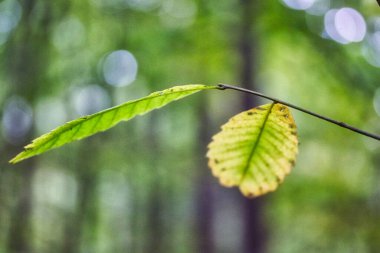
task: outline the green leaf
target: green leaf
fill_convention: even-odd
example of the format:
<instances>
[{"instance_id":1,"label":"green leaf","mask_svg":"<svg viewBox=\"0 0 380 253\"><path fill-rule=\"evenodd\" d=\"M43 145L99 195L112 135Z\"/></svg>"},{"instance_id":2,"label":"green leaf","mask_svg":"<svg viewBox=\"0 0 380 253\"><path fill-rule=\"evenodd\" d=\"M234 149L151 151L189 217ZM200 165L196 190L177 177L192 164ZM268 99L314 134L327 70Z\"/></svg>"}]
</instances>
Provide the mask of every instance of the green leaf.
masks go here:
<instances>
[{"instance_id":1,"label":"green leaf","mask_svg":"<svg viewBox=\"0 0 380 253\"><path fill-rule=\"evenodd\" d=\"M16 163L28 158L45 152L71 142L77 140L90 136L99 132L107 130L122 121L126 121L138 115L141 115L163 106L173 101L178 100L202 90L211 89L216 89L218 86L210 86L194 84L195 85L186 85L173 87L159 92L155 92L146 97L139 99L127 102L118 106L87 116L82 117L75 120L71 121L32 141L32 143L26 146L24 151L19 154L10 161L10 163Z\"/></svg>"},{"instance_id":2,"label":"green leaf","mask_svg":"<svg viewBox=\"0 0 380 253\"><path fill-rule=\"evenodd\" d=\"M212 141L208 147L209 149L207 155L209 159L209 165L214 176L218 177L221 184L227 187L238 186L243 195L247 197L256 197L275 190L285 177L291 170L295 163L296 156L298 152L298 141L296 127L294 120L288 108L284 105L278 103L274 103L257 107L239 114L231 118L226 124L222 126L222 130L214 136Z\"/></svg>"}]
</instances>

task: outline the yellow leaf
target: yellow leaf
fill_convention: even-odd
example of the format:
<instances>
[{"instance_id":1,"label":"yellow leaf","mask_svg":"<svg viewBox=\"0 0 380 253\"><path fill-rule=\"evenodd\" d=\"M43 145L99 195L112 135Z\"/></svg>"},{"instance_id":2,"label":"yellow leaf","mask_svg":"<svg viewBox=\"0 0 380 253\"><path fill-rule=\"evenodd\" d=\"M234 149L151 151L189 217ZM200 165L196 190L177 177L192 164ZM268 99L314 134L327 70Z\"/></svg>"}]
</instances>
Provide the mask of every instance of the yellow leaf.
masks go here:
<instances>
[{"instance_id":1,"label":"yellow leaf","mask_svg":"<svg viewBox=\"0 0 380 253\"><path fill-rule=\"evenodd\" d=\"M209 149L207 155L209 159L209 165L214 176L218 178L221 184L227 187L238 186L243 195L247 197L256 197L275 190L285 177L291 170L295 163L296 156L298 152L298 142L296 126L293 118L288 108L284 105L276 103L260 106L238 114L230 119L227 123L222 126L222 130L214 136L212 141L208 147Z\"/></svg>"}]
</instances>

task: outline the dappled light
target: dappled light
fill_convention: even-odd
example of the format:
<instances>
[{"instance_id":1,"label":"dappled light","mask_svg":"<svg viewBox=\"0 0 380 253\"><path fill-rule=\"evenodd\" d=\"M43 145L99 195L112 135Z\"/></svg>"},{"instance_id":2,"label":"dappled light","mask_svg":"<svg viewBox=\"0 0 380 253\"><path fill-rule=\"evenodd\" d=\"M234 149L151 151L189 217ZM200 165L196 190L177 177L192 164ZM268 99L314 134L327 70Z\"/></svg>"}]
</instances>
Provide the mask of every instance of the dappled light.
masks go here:
<instances>
[{"instance_id":1,"label":"dappled light","mask_svg":"<svg viewBox=\"0 0 380 253\"><path fill-rule=\"evenodd\" d=\"M33 196L43 207L48 208L52 208L54 207L66 210L73 211L75 207L75 205L77 194L77 183L75 179L72 174L61 170L61 169L48 166L39 170L34 179L35 185L33 189ZM47 192L46 189L51 189Z\"/></svg>"},{"instance_id":2,"label":"dappled light","mask_svg":"<svg viewBox=\"0 0 380 253\"><path fill-rule=\"evenodd\" d=\"M35 117L36 131L40 134L44 133L49 131L68 120L67 114L68 108L66 108L65 100L64 102L58 98L49 97L49 98L42 99L37 103L35 111Z\"/></svg>"},{"instance_id":3,"label":"dappled light","mask_svg":"<svg viewBox=\"0 0 380 253\"><path fill-rule=\"evenodd\" d=\"M91 3L98 8L112 8L116 9L121 8L125 8L127 7L126 2L126 0L90 0L90 4Z\"/></svg>"},{"instance_id":4,"label":"dappled light","mask_svg":"<svg viewBox=\"0 0 380 253\"><path fill-rule=\"evenodd\" d=\"M99 189L99 205L103 208L110 211L103 214L102 217L105 229L109 231L109 232L103 234L99 239L104 248L113 248L113 242L116 242L120 244L130 244L132 240L131 221L127 219L119 219L118 217L122 216L126 213L132 212L134 208L129 184L125 176L121 172L109 171L103 171L101 174L101 181Z\"/></svg>"},{"instance_id":5,"label":"dappled light","mask_svg":"<svg viewBox=\"0 0 380 253\"><path fill-rule=\"evenodd\" d=\"M160 12L160 16L162 21L164 25L171 27L184 27L189 26L194 23L195 16L197 12L197 8L193 1L187 0L164 0Z\"/></svg>"},{"instance_id":6,"label":"dappled light","mask_svg":"<svg viewBox=\"0 0 380 253\"><path fill-rule=\"evenodd\" d=\"M364 56L369 63L376 67L380 67L380 31L375 32L367 35L366 42L363 46L362 51Z\"/></svg>"},{"instance_id":7,"label":"dappled light","mask_svg":"<svg viewBox=\"0 0 380 253\"><path fill-rule=\"evenodd\" d=\"M306 18L306 23L310 30L324 38L330 39L341 44L346 44L362 42L362 55L368 62L370 64L376 67L380 67L380 48L379 33L380 29L378 21L380 17L374 16L369 18L362 15L358 10L351 7L341 6L338 8L331 8L332 6L336 7L335 1L329 0L281 0L290 8L300 10L304 10L307 15ZM322 25L319 23L323 23L323 28Z\"/></svg>"},{"instance_id":8,"label":"dappled light","mask_svg":"<svg viewBox=\"0 0 380 253\"><path fill-rule=\"evenodd\" d=\"M0 45L4 43L7 39L9 35L10 32L16 27L20 20L22 13L21 7L17 0L5 0L0 3Z\"/></svg>"},{"instance_id":9,"label":"dappled light","mask_svg":"<svg viewBox=\"0 0 380 253\"><path fill-rule=\"evenodd\" d=\"M315 0L312 5L308 8L307 7L306 11L308 14L320 16L323 15L329 10L330 6L330 0Z\"/></svg>"},{"instance_id":10,"label":"dappled light","mask_svg":"<svg viewBox=\"0 0 380 253\"><path fill-rule=\"evenodd\" d=\"M342 8L340 9L332 9L327 12L325 16L325 28L328 36L333 40L342 44L346 44L354 42L359 42L363 40L366 33L366 24L361 14L357 11L351 8Z\"/></svg>"},{"instance_id":11,"label":"dappled light","mask_svg":"<svg viewBox=\"0 0 380 253\"><path fill-rule=\"evenodd\" d=\"M110 99L105 89L98 85L88 85L84 86L76 87L72 90L72 96L71 100L75 110L77 114L82 116L94 113L106 108L110 106Z\"/></svg>"},{"instance_id":12,"label":"dappled light","mask_svg":"<svg viewBox=\"0 0 380 253\"><path fill-rule=\"evenodd\" d=\"M362 49L362 53L366 60L372 65L376 67L380 67L380 17L376 17L369 20L368 25L368 33L363 44Z\"/></svg>"},{"instance_id":13,"label":"dappled light","mask_svg":"<svg viewBox=\"0 0 380 253\"><path fill-rule=\"evenodd\" d=\"M17 144L24 141L26 136L32 127L33 119L33 114L32 109L26 100L20 97L15 96L8 99L5 104L3 108L2 127L2 132L3 136L8 142L13 144Z\"/></svg>"},{"instance_id":14,"label":"dappled light","mask_svg":"<svg viewBox=\"0 0 380 253\"><path fill-rule=\"evenodd\" d=\"M311 7L316 1L317 0L283 0L283 2L289 7L298 10L305 10Z\"/></svg>"},{"instance_id":15,"label":"dappled light","mask_svg":"<svg viewBox=\"0 0 380 253\"><path fill-rule=\"evenodd\" d=\"M90 4L91 3L98 8L110 8L116 10L124 9L129 8L138 11L143 11L145 12L152 11L158 8L163 0L90 0Z\"/></svg>"},{"instance_id":16,"label":"dappled light","mask_svg":"<svg viewBox=\"0 0 380 253\"><path fill-rule=\"evenodd\" d=\"M85 43L85 37L86 39L85 32L86 32L80 20L74 16L72 16L65 19L59 23L53 33L52 41L54 45L57 49L63 53L67 53L81 46Z\"/></svg>"},{"instance_id":17,"label":"dappled light","mask_svg":"<svg viewBox=\"0 0 380 253\"><path fill-rule=\"evenodd\" d=\"M136 79L138 68L138 64L136 59L133 54L126 50L118 50L113 52L112 52L105 57L103 64L103 71L104 77L107 83L111 85L119 87L128 85L132 83Z\"/></svg>"},{"instance_id":18,"label":"dappled light","mask_svg":"<svg viewBox=\"0 0 380 253\"><path fill-rule=\"evenodd\" d=\"M130 190L129 184L124 175L120 172L104 172L101 174L102 182L100 188L100 204L106 208L110 210L115 214L121 214L132 209L131 202Z\"/></svg>"},{"instance_id":19,"label":"dappled light","mask_svg":"<svg viewBox=\"0 0 380 253\"><path fill-rule=\"evenodd\" d=\"M131 8L138 10L145 11L150 11L155 9L159 7L162 1L163 0L125 0L126 4Z\"/></svg>"},{"instance_id":20,"label":"dappled light","mask_svg":"<svg viewBox=\"0 0 380 253\"><path fill-rule=\"evenodd\" d=\"M380 248L380 141L380 8L375 0L262 0L227 1L213 0L4 0L0 2L0 164L0 253L126 253L219 253L377 252Z\"/></svg>"}]
</instances>

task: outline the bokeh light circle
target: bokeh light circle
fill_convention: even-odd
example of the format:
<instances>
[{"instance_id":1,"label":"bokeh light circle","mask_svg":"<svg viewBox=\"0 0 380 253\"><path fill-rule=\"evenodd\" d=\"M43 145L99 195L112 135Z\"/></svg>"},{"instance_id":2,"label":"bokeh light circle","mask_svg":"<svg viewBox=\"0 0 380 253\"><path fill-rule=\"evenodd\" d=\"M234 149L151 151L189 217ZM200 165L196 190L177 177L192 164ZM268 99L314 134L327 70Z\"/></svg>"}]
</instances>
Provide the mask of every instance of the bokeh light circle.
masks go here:
<instances>
[{"instance_id":1,"label":"bokeh light circle","mask_svg":"<svg viewBox=\"0 0 380 253\"><path fill-rule=\"evenodd\" d=\"M108 94L105 89L98 85L92 84L93 85L88 85L80 87L75 88L72 92L72 103L76 112L81 116L95 113L106 108L110 106L110 99Z\"/></svg>"},{"instance_id":2,"label":"bokeh light circle","mask_svg":"<svg viewBox=\"0 0 380 253\"><path fill-rule=\"evenodd\" d=\"M351 8L343 8L338 10L335 16L335 25L338 32L341 36L349 42L358 42L362 41L366 33L366 24L364 19L361 14L357 11Z\"/></svg>"},{"instance_id":3,"label":"bokeh light circle","mask_svg":"<svg viewBox=\"0 0 380 253\"><path fill-rule=\"evenodd\" d=\"M374 17L369 20L368 23L367 35L366 36L363 44L362 45L362 54L369 64L376 67L380 67L380 17Z\"/></svg>"},{"instance_id":4,"label":"bokeh light circle","mask_svg":"<svg viewBox=\"0 0 380 253\"><path fill-rule=\"evenodd\" d=\"M289 7L293 9L300 10L305 10L309 8L313 5L316 0L283 0L284 3Z\"/></svg>"},{"instance_id":5,"label":"bokeh light circle","mask_svg":"<svg viewBox=\"0 0 380 253\"><path fill-rule=\"evenodd\" d=\"M325 30L328 36L333 40L337 42L342 44L346 44L354 42L359 42L363 40L366 34L366 23L363 17L359 12L354 9L345 7L340 9L331 9L326 13L324 18Z\"/></svg>"},{"instance_id":6,"label":"bokeh light circle","mask_svg":"<svg viewBox=\"0 0 380 253\"><path fill-rule=\"evenodd\" d=\"M81 21L75 16L70 16L65 19L59 23L58 23L53 32L52 40L53 44L56 48L62 52L69 52L73 50L78 48L84 44L86 39L86 33L85 28Z\"/></svg>"},{"instance_id":7,"label":"bokeh light circle","mask_svg":"<svg viewBox=\"0 0 380 253\"><path fill-rule=\"evenodd\" d=\"M119 87L128 85L133 82L136 78L138 69L138 65L137 61L133 55L129 51L125 50L117 50L107 55L103 63L103 74L105 79L108 84Z\"/></svg>"},{"instance_id":8,"label":"bokeh light circle","mask_svg":"<svg viewBox=\"0 0 380 253\"><path fill-rule=\"evenodd\" d=\"M307 9L306 10L307 13L311 15L319 16L323 16L330 8L331 3L330 0L315 0L312 6L311 6Z\"/></svg>"},{"instance_id":9,"label":"bokeh light circle","mask_svg":"<svg viewBox=\"0 0 380 253\"><path fill-rule=\"evenodd\" d=\"M3 111L2 126L2 133L4 137L9 143L16 144L22 142L31 129L33 124L33 112L31 106L21 97L16 96L10 98L7 100Z\"/></svg>"}]
</instances>

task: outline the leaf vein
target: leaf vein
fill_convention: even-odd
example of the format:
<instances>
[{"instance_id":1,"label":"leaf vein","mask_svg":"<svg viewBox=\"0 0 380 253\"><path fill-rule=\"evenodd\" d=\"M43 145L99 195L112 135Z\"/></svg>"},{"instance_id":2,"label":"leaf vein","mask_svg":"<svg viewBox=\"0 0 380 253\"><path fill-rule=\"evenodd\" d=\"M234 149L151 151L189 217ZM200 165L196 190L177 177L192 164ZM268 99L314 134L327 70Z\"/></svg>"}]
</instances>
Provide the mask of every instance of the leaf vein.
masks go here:
<instances>
[{"instance_id":1,"label":"leaf vein","mask_svg":"<svg viewBox=\"0 0 380 253\"><path fill-rule=\"evenodd\" d=\"M267 114L266 114L264 119L262 125L255 143L254 144L250 154L246 162L246 165L243 171L241 179L241 183L243 181L249 168L249 165L257 148L261 138L262 134L264 130L270 114L275 103L272 103L270 107L268 110Z\"/></svg>"}]
</instances>

